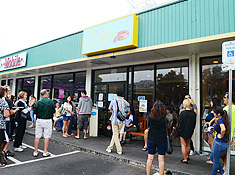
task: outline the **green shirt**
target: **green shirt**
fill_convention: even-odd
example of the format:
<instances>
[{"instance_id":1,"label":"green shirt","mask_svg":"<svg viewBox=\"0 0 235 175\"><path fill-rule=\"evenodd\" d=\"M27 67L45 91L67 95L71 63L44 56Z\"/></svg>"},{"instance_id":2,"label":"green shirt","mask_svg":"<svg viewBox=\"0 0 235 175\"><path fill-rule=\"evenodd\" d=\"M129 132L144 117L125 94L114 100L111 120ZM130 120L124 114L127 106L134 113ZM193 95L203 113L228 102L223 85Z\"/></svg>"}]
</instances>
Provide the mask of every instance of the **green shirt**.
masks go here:
<instances>
[{"instance_id":1,"label":"green shirt","mask_svg":"<svg viewBox=\"0 0 235 175\"><path fill-rule=\"evenodd\" d=\"M232 142L232 138L234 137L235 121L235 105L232 105L232 109L231 124L231 140ZM227 105L227 106L222 109L225 110L226 110L228 115L229 115L229 105Z\"/></svg>"},{"instance_id":2,"label":"green shirt","mask_svg":"<svg viewBox=\"0 0 235 175\"><path fill-rule=\"evenodd\" d=\"M55 109L54 102L50 99L49 99L46 97L42 98L41 100L37 101L35 106L34 113L35 113L37 118L46 119L52 119L53 117L54 112L55 114Z\"/></svg>"}]
</instances>

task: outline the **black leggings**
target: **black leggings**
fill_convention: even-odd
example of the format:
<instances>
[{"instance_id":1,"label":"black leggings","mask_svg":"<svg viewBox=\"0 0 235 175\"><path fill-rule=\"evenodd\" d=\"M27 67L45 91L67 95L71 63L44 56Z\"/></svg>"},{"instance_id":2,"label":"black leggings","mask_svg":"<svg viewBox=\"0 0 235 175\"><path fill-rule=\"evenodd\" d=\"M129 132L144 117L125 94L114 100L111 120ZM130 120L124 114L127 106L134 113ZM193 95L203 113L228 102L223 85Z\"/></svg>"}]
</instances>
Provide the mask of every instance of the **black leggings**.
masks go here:
<instances>
[{"instance_id":1,"label":"black leggings","mask_svg":"<svg viewBox=\"0 0 235 175\"><path fill-rule=\"evenodd\" d=\"M14 145L13 146L17 148L22 145L23 135L24 137L26 126L26 121L28 121L24 118L19 118L15 121L17 121L18 125L16 129L16 133Z\"/></svg>"}]
</instances>

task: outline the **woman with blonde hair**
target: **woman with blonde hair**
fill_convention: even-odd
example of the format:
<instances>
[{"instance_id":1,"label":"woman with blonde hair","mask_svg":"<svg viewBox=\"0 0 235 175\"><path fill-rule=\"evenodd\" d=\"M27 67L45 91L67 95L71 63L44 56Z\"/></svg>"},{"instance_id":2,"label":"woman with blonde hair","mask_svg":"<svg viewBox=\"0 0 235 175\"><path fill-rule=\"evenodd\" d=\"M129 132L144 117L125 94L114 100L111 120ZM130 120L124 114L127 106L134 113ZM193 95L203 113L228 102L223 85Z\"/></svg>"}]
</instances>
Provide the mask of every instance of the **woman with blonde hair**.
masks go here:
<instances>
[{"instance_id":1,"label":"woman with blonde hair","mask_svg":"<svg viewBox=\"0 0 235 175\"><path fill-rule=\"evenodd\" d=\"M185 110L180 113L179 120L179 133L181 144L181 148L184 160L183 158L181 161L183 163L184 163L188 164L190 149L190 141L194 131L196 123L196 115L192 108L194 104L193 100L188 98L183 101L183 103Z\"/></svg>"},{"instance_id":2,"label":"woman with blonde hair","mask_svg":"<svg viewBox=\"0 0 235 175\"><path fill-rule=\"evenodd\" d=\"M27 148L26 146L22 145L23 135L24 137L26 127L27 117L28 114L30 109L27 105L25 101L26 101L27 97L27 92L23 91L22 91L18 93L19 100L14 105L20 109L16 112L16 120L18 124L17 128L16 129L16 134L14 144L13 146L15 147L14 151L18 152L22 152L23 150Z\"/></svg>"}]
</instances>

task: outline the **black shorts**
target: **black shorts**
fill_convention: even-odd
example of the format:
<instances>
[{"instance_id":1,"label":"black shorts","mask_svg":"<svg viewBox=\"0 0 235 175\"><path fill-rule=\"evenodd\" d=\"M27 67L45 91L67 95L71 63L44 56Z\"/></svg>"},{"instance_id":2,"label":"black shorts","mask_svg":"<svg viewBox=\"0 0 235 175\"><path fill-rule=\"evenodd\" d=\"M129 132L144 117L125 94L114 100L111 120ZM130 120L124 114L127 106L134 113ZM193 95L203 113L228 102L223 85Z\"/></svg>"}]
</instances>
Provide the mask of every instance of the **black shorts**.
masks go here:
<instances>
[{"instance_id":1,"label":"black shorts","mask_svg":"<svg viewBox=\"0 0 235 175\"><path fill-rule=\"evenodd\" d=\"M0 145L4 142L6 138L5 137L5 133L4 132L5 130L4 129L0 129Z\"/></svg>"},{"instance_id":2,"label":"black shorts","mask_svg":"<svg viewBox=\"0 0 235 175\"><path fill-rule=\"evenodd\" d=\"M87 130L89 123L89 118L90 114L79 114L77 122L77 127L79 130L83 130L83 129Z\"/></svg>"}]
</instances>

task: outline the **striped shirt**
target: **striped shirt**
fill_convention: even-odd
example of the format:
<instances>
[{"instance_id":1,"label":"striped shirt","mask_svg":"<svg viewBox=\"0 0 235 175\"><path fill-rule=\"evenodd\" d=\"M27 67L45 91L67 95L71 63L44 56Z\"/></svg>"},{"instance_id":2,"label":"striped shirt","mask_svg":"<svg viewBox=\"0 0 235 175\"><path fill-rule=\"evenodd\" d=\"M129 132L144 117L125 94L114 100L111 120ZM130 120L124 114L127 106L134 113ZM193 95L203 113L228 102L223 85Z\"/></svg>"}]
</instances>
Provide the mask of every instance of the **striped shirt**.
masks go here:
<instances>
[{"instance_id":1,"label":"striped shirt","mask_svg":"<svg viewBox=\"0 0 235 175\"><path fill-rule=\"evenodd\" d=\"M116 101L117 100L118 104L119 108L119 109L126 118L127 113L131 112L130 111L130 106L128 102L121 97L117 97L116 99L116 100L114 100L111 101L109 108L109 110L112 110L113 111L111 117L110 116L110 121L111 121L115 124L120 124L126 122L124 121L120 121L117 117L117 105Z\"/></svg>"}]
</instances>

